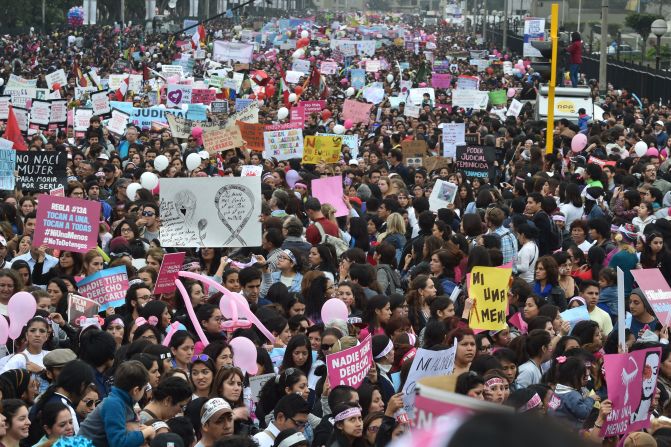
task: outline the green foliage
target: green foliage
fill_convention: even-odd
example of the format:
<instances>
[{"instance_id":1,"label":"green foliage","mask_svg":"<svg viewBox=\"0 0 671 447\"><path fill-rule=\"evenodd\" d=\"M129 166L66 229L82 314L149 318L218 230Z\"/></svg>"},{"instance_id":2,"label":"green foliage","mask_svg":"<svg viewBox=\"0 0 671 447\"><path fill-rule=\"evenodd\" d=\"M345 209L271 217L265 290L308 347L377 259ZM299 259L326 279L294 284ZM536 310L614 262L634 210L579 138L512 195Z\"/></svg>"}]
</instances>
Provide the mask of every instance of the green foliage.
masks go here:
<instances>
[{"instance_id":1,"label":"green foliage","mask_svg":"<svg viewBox=\"0 0 671 447\"><path fill-rule=\"evenodd\" d=\"M645 13L634 13L629 15L625 19L625 25L631 28L639 34L643 39L647 39L651 31L651 26L655 19L662 18L657 15Z\"/></svg>"}]
</instances>

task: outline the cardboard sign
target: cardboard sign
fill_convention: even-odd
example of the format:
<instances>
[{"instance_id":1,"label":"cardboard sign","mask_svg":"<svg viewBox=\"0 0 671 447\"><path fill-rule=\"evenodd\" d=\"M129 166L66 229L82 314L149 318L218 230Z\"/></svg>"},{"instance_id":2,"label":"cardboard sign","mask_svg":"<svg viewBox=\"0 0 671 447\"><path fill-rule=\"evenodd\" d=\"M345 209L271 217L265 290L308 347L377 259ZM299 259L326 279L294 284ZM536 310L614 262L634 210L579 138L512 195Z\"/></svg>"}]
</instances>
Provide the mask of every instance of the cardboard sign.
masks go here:
<instances>
[{"instance_id":1,"label":"cardboard sign","mask_svg":"<svg viewBox=\"0 0 671 447\"><path fill-rule=\"evenodd\" d=\"M363 103L354 100L346 99L343 106L343 117L345 120L350 119L354 124L359 123L368 124L370 117L370 112L374 104Z\"/></svg>"},{"instance_id":2,"label":"cardboard sign","mask_svg":"<svg viewBox=\"0 0 671 447\"><path fill-rule=\"evenodd\" d=\"M450 204L454 203L454 201L458 188L458 186L452 183L438 179L433 187L431 195L429 199L430 210L436 212L440 209L445 208Z\"/></svg>"},{"instance_id":3,"label":"cardboard sign","mask_svg":"<svg viewBox=\"0 0 671 447\"><path fill-rule=\"evenodd\" d=\"M501 330L508 327L506 321L508 302L508 297L507 292L512 269L506 268L474 266L470 275L469 290L469 296L476 300L469 316L469 327L474 329L491 330Z\"/></svg>"},{"instance_id":4,"label":"cardboard sign","mask_svg":"<svg viewBox=\"0 0 671 447\"><path fill-rule=\"evenodd\" d=\"M234 123L238 121L243 121L249 123L258 123L259 105L257 101L255 101L248 105L245 109L235 113L229 117L227 123Z\"/></svg>"},{"instance_id":5,"label":"cardboard sign","mask_svg":"<svg viewBox=\"0 0 671 447\"><path fill-rule=\"evenodd\" d=\"M30 151L17 153L16 158L17 181L20 187L25 191L36 191L47 192L59 186L65 186L67 183L67 154L64 152L36 152Z\"/></svg>"},{"instance_id":6,"label":"cardboard sign","mask_svg":"<svg viewBox=\"0 0 671 447\"><path fill-rule=\"evenodd\" d=\"M259 402L259 395L261 390L267 381L275 378L276 374L272 373L267 374L259 375L249 377L249 384L251 393L250 398L253 402Z\"/></svg>"},{"instance_id":7,"label":"cardboard sign","mask_svg":"<svg viewBox=\"0 0 671 447\"><path fill-rule=\"evenodd\" d=\"M293 158L302 158L303 154L303 134L302 129L291 129L287 130L283 130L264 132L264 158L274 158L277 160L287 160Z\"/></svg>"},{"instance_id":8,"label":"cardboard sign","mask_svg":"<svg viewBox=\"0 0 671 447\"><path fill-rule=\"evenodd\" d=\"M117 307L122 306L125 302L125 295L128 288L128 278L125 264L124 265L102 270L86 277L77 283L79 293L83 296L96 302L99 306L100 313L110 307Z\"/></svg>"},{"instance_id":9,"label":"cardboard sign","mask_svg":"<svg viewBox=\"0 0 671 447\"><path fill-rule=\"evenodd\" d=\"M244 143L240 130L237 125L234 124L222 129L204 131L202 135L203 141L203 145L206 151L211 154L218 152L236 148L237 147L242 147Z\"/></svg>"},{"instance_id":10,"label":"cardboard sign","mask_svg":"<svg viewBox=\"0 0 671 447\"><path fill-rule=\"evenodd\" d=\"M639 287L641 288L660 323L665 326L669 325L671 318L671 289L658 268L651 269L635 269L630 271Z\"/></svg>"},{"instance_id":11,"label":"cardboard sign","mask_svg":"<svg viewBox=\"0 0 671 447\"><path fill-rule=\"evenodd\" d=\"M434 156L430 157L424 157L422 161L422 166L430 173L440 169L449 167L450 161L448 158L440 156Z\"/></svg>"},{"instance_id":12,"label":"cardboard sign","mask_svg":"<svg viewBox=\"0 0 671 447\"><path fill-rule=\"evenodd\" d=\"M422 157L427 154L428 147L425 140L413 140L407 141L401 141L402 152L404 158Z\"/></svg>"},{"instance_id":13,"label":"cardboard sign","mask_svg":"<svg viewBox=\"0 0 671 447\"><path fill-rule=\"evenodd\" d=\"M478 178L488 177L489 167L485 157L484 149L482 146L464 145L457 146L457 156L455 162L457 170L465 173L467 177L480 177Z\"/></svg>"},{"instance_id":14,"label":"cardboard sign","mask_svg":"<svg viewBox=\"0 0 671 447\"><path fill-rule=\"evenodd\" d=\"M342 138L338 137L318 136L306 136L304 139L304 149L302 163L307 164L332 163L337 163L340 157L342 144Z\"/></svg>"},{"instance_id":15,"label":"cardboard sign","mask_svg":"<svg viewBox=\"0 0 671 447\"><path fill-rule=\"evenodd\" d=\"M220 129L222 126L218 123L206 121L201 121L182 118L171 113L167 113L166 115L169 126L174 138L181 138L185 139L191 136L191 132L194 127L198 127L202 128L204 132L211 130Z\"/></svg>"},{"instance_id":16,"label":"cardboard sign","mask_svg":"<svg viewBox=\"0 0 671 447\"><path fill-rule=\"evenodd\" d=\"M446 350L434 351L421 348L418 349L413 360L402 390L403 396L404 408L410 418L414 416L415 393L416 382L425 377L451 375L454 369L457 346L456 339L454 345L450 348Z\"/></svg>"},{"instance_id":17,"label":"cardboard sign","mask_svg":"<svg viewBox=\"0 0 671 447\"><path fill-rule=\"evenodd\" d=\"M335 216L338 217L345 216L350 213L343 200L343 184L341 176L334 176L332 177L321 178L312 180L311 184L312 188L312 195L320 200L321 203L328 203L336 208Z\"/></svg>"},{"instance_id":18,"label":"cardboard sign","mask_svg":"<svg viewBox=\"0 0 671 447\"><path fill-rule=\"evenodd\" d=\"M78 321L81 317L88 318L95 317L99 311L99 306L97 302L76 294L70 293L67 298L68 300L68 323L75 328L79 326Z\"/></svg>"},{"instance_id":19,"label":"cardboard sign","mask_svg":"<svg viewBox=\"0 0 671 447\"><path fill-rule=\"evenodd\" d=\"M262 152L264 149L264 137L265 125L257 123L248 123L237 120L236 124L240 131L246 147L252 150Z\"/></svg>"},{"instance_id":20,"label":"cardboard sign","mask_svg":"<svg viewBox=\"0 0 671 447\"><path fill-rule=\"evenodd\" d=\"M34 235L34 243L37 247L43 244L55 249L84 253L96 247L99 230L100 210L101 206L100 202L75 198L60 197L42 193L39 197L39 205L37 209L36 224Z\"/></svg>"},{"instance_id":21,"label":"cardboard sign","mask_svg":"<svg viewBox=\"0 0 671 447\"><path fill-rule=\"evenodd\" d=\"M186 254L185 252L178 252L176 253L166 253L163 258L158 274L153 293L155 295L167 293L171 293L177 288L174 281L177 277L177 275L183 265Z\"/></svg>"},{"instance_id":22,"label":"cardboard sign","mask_svg":"<svg viewBox=\"0 0 671 447\"><path fill-rule=\"evenodd\" d=\"M11 148L0 148L0 190L14 190L15 186L15 179L16 157L17 151L12 149Z\"/></svg>"},{"instance_id":23,"label":"cardboard sign","mask_svg":"<svg viewBox=\"0 0 671 447\"><path fill-rule=\"evenodd\" d=\"M657 347L628 353L604 355L604 368L609 398L612 402L612 411L604 423L600 433L600 437L609 437L645 429L650 426L650 414L653 408L652 402L655 394L657 381L661 365L661 348Z\"/></svg>"},{"instance_id":24,"label":"cardboard sign","mask_svg":"<svg viewBox=\"0 0 671 447\"><path fill-rule=\"evenodd\" d=\"M194 178L165 178L161 179L160 204L160 214L162 223L160 238L162 246L171 247L257 247L261 242L261 223L258 219L261 209L261 179L257 177L198 177Z\"/></svg>"},{"instance_id":25,"label":"cardboard sign","mask_svg":"<svg viewBox=\"0 0 671 447\"><path fill-rule=\"evenodd\" d=\"M329 381L334 387L338 385L347 385L356 388L358 388L366 377L373 363L372 346L372 338L369 334L362 342L355 346L326 356L326 364Z\"/></svg>"}]
</instances>

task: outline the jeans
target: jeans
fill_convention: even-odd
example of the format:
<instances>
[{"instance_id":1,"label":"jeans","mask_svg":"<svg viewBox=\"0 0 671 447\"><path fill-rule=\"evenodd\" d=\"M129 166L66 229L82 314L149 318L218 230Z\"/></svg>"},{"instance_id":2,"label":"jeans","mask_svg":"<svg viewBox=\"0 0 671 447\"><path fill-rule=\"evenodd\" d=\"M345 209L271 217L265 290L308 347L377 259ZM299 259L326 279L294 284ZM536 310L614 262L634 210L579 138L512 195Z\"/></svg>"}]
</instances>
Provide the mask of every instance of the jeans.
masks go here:
<instances>
[{"instance_id":1,"label":"jeans","mask_svg":"<svg viewBox=\"0 0 671 447\"><path fill-rule=\"evenodd\" d=\"M572 85L574 88L578 86L578 81L580 64L570 64L570 77Z\"/></svg>"}]
</instances>

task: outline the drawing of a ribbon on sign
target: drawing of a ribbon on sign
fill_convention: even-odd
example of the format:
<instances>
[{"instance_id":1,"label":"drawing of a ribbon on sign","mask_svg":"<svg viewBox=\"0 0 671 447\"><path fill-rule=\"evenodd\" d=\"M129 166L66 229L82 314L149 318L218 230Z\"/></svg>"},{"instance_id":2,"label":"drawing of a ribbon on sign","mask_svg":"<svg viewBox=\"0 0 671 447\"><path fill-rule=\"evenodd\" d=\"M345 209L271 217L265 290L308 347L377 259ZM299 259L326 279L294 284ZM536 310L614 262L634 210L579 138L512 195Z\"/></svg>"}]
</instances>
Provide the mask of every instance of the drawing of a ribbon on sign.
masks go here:
<instances>
[{"instance_id":1,"label":"drawing of a ribbon on sign","mask_svg":"<svg viewBox=\"0 0 671 447\"><path fill-rule=\"evenodd\" d=\"M242 246L247 246L247 244L240 234L247 224L254 213L254 197L252 191L244 185L228 185L219 189L215 196L215 204L218 212L218 216L221 221L232 234L222 245L226 245L237 239L241 242ZM231 222L239 222L239 226L234 230L231 225Z\"/></svg>"}]
</instances>

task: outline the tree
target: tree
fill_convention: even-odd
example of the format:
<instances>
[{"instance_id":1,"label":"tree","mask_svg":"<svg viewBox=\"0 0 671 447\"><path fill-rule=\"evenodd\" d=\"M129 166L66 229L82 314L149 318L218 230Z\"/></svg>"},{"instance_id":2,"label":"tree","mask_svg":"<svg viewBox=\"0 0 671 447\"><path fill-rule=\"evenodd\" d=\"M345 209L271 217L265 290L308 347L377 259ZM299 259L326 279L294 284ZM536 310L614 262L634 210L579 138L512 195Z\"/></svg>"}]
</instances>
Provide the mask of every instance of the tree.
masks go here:
<instances>
[{"instance_id":1,"label":"tree","mask_svg":"<svg viewBox=\"0 0 671 447\"><path fill-rule=\"evenodd\" d=\"M662 17L657 15L644 13L634 13L628 15L625 20L625 25L633 29L642 37L643 41L641 55L641 63L645 59L647 40L651 31L651 26L653 21Z\"/></svg>"}]
</instances>

